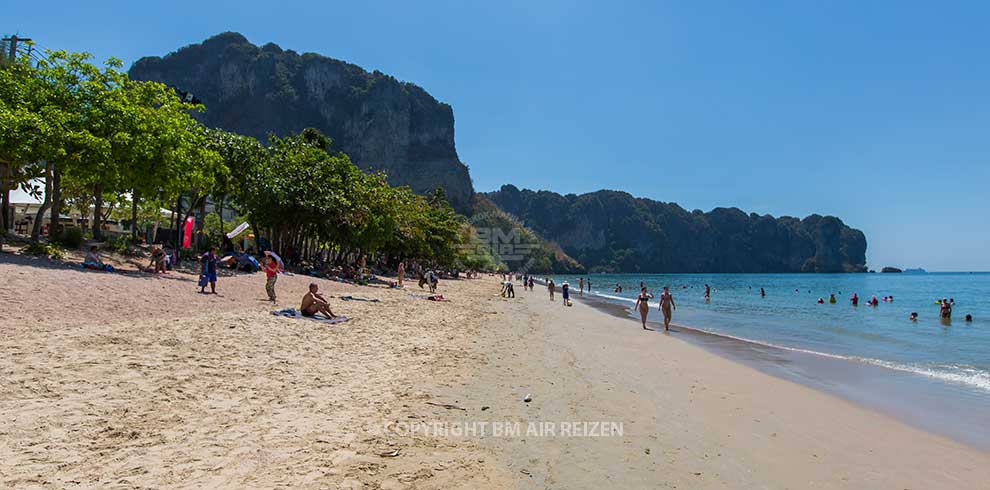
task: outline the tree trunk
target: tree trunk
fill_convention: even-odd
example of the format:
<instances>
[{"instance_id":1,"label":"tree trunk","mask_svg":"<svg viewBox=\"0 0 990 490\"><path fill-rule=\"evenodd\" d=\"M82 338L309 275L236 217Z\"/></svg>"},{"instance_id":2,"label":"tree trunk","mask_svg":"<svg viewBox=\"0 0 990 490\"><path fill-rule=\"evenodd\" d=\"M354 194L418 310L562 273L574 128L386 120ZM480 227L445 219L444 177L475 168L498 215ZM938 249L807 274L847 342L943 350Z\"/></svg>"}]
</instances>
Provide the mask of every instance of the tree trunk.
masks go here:
<instances>
[{"instance_id":1,"label":"tree trunk","mask_svg":"<svg viewBox=\"0 0 990 490\"><path fill-rule=\"evenodd\" d=\"M9 165L3 162L0 166L0 250L2 250L8 227L9 213L8 215L9 199L8 176Z\"/></svg>"},{"instance_id":2,"label":"tree trunk","mask_svg":"<svg viewBox=\"0 0 990 490\"><path fill-rule=\"evenodd\" d=\"M103 183L99 182L94 187L94 200L95 198L93 214L92 229L93 239L97 241L102 241L103 237L101 226L103 201Z\"/></svg>"},{"instance_id":3,"label":"tree trunk","mask_svg":"<svg viewBox=\"0 0 990 490\"><path fill-rule=\"evenodd\" d=\"M224 201L223 197L218 197L216 205L216 212L219 218L220 222L220 229L221 235L226 235L224 224L223 215L223 209Z\"/></svg>"},{"instance_id":4,"label":"tree trunk","mask_svg":"<svg viewBox=\"0 0 990 490\"><path fill-rule=\"evenodd\" d=\"M206 245L205 228L206 206L206 198L205 194L199 204L199 216L198 223L194 224L194 238L197 249L201 248Z\"/></svg>"},{"instance_id":5,"label":"tree trunk","mask_svg":"<svg viewBox=\"0 0 990 490\"><path fill-rule=\"evenodd\" d=\"M59 237L60 218L60 214L62 206L61 189L61 171L59 166L53 164L51 195L51 207L49 227L49 239Z\"/></svg>"},{"instance_id":6,"label":"tree trunk","mask_svg":"<svg viewBox=\"0 0 990 490\"><path fill-rule=\"evenodd\" d=\"M132 193L131 225L131 234L133 242L137 242L137 220L139 199L139 195L137 190L133 190Z\"/></svg>"},{"instance_id":7,"label":"tree trunk","mask_svg":"<svg viewBox=\"0 0 990 490\"><path fill-rule=\"evenodd\" d=\"M180 192L180 194L173 212L173 220L174 222L173 229L175 232L173 236L173 250L178 252L181 241L181 233L179 220L179 216L181 216L182 206L182 197Z\"/></svg>"},{"instance_id":8,"label":"tree trunk","mask_svg":"<svg viewBox=\"0 0 990 490\"><path fill-rule=\"evenodd\" d=\"M10 168L9 164L0 164L0 229L6 231L11 228L9 208L10 208L10 190L9 186L10 176Z\"/></svg>"},{"instance_id":9,"label":"tree trunk","mask_svg":"<svg viewBox=\"0 0 990 490\"><path fill-rule=\"evenodd\" d=\"M40 239L40 236L43 225L43 218L44 214L52 204L52 175L53 163L45 161L45 194L44 199L36 215L33 225L31 235L31 239L36 242ZM48 235L51 237L51 230Z\"/></svg>"},{"instance_id":10,"label":"tree trunk","mask_svg":"<svg viewBox=\"0 0 990 490\"><path fill-rule=\"evenodd\" d=\"M254 235L255 249L256 247L255 253L261 253L259 242L260 244L260 236L261 238L260 229L252 219L250 222L250 226Z\"/></svg>"}]
</instances>

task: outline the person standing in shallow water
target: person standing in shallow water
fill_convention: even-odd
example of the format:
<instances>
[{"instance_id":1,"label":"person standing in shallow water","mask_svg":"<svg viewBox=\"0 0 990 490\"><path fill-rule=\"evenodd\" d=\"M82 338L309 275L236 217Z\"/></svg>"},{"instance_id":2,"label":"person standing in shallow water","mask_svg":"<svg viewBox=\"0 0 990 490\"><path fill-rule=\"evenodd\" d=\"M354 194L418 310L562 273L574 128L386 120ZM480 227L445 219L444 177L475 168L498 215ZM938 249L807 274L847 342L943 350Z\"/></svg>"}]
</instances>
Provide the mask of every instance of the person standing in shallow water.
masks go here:
<instances>
[{"instance_id":1,"label":"person standing in shallow water","mask_svg":"<svg viewBox=\"0 0 990 490\"><path fill-rule=\"evenodd\" d=\"M676 309L676 305L668 286L664 286L659 302L660 302L659 308L663 315L663 319L665 331L669 331L669 326L672 319L672 311Z\"/></svg>"},{"instance_id":2,"label":"person standing in shallow water","mask_svg":"<svg viewBox=\"0 0 990 490\"><path fill-rule=\"evenodd\" d=\"M655 297L648 292L646 287L642 287L639 295L637 298L636 307L639 311L641 316L642 328L646 330L650 330L646 325L649 308L648 303L649 300Z\"/></svg>"},{"instance_id":3,"label":"person standing in shallow water","mask_svg":"<svg viewBox=\"0 0 990 490\"><path fill-rule=\"evenodd\" d=\"M704 298L706 302L710 300L710 286L707 284L705 284Z\"/></svg>"},{"instance_id":4,"label":"person standing in shallow water","mask_svg":"<svg viewBox=\"0 0 990 490\"><path fill-rule=\"evenodd\" d=\"M579 294L583 296L584 286L584 280L582 276L580 279L579 277Z\"/></svg>"}]
</instances>

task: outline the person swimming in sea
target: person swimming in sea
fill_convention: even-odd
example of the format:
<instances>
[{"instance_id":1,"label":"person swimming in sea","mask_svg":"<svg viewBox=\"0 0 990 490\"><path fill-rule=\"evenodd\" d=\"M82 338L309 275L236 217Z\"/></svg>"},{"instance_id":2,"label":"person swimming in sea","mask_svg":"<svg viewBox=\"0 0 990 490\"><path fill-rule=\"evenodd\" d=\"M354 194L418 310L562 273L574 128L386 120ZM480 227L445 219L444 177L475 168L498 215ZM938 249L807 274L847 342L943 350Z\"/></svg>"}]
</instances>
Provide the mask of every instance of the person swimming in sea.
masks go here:
<instances>
[{"instance_id":1,"label":"person swimming in sea","mask_svg":"<svg viewBox=\"0 0 990 490\"><path fill-rule=\"evenodd\" d=\"M967 314L964 319L966 323L972 323L973 319L972 315L971 314Z\"/></svg>"},{"instance_id":2,"label":"person swimming in sea","mask_svg":"<svg viewBox=\"0 0 990 490\"><path fill-rule=\"evenodd\" d=\"M940 310L940 319L946 320L951 319L952 309L952 305L948 300L943 299L941 303Z\"/></svg>"},{"instance_id":3,"label":"person swimming in sea","mask_svg":"<svg viewBox=\"0 0 990 490\"><path fill-rule=\"evenodd\" d=\"M858 294L854 292L851 298L850 298L852 306L858 306L859 300Z\"/></svg>"},{"instance_id":4,"label":"person swimming in sea","mask_svg":"<svg viewBox=\"0 0 990 490\"><path fill-rule=\"evenodd\" d=\"M823 297L819 297L817 301L817 304L824 304L825 302L824 298Z\"/></svg>"},{"instance_id":5,"label":"person swimming in sea","mask_svg":"<svg viewBox=\"0 0 990 490\"><path fill-rule=\"evenodd\" d=\"M873 307L874 307L878 306L879 302L876 296L874 294L869 301L869 305Z\"/></svg>"},{"instance_id":6,"label":"person swimming in sea","mask_svg":"<svg viewBox=\"0 0 990 490\"><path fill-rule=\"evenodd\" d=\"M837 303L837 300L834 293L832 293L831 295L830 293L829 302L830 304L834 304Z\"/></svg>"},{"instance_id":7,"label":"person swimming in sea","mask_svg":"<svg viewBox=\"0 0 990 490\"><path fill-rule=\"evenodd\" d=\"M917 322L918 318L918 313L916 312L912 312L910 315L909 319L914 322Z\"/></svg>"},{"instance_id":8,"label":"person swimming in sea","mask_svg":"<svg viewBox=\"0 0 990 490\"><path fill-rule=\"evenodd\" d=\"M649 308L648 301L654 298L654 294L649 294L646 287L642 287L636 302L635 308L639 310L641 316L642 326L643 330L651 330L646 325Z\"/></svg>"}]
</instances>

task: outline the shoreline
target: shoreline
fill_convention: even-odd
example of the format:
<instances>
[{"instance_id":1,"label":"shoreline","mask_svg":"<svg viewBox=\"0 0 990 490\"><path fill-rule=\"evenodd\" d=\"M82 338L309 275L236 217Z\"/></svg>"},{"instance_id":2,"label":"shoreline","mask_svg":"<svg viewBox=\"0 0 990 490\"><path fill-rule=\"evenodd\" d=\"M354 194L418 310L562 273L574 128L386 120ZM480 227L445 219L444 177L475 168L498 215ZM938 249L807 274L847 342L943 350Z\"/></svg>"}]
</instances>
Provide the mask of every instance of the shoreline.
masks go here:
<instances>
[{"instance_id":1,"label":"shoreline","mask_svg":"<svg viewBox=\"0 0 990 490\"><path fill-rule=\"evenodd\" d=\"M977 488L990 478L990 455L833 396L712 353L680 336L643 332L635 321L610 315L578 300L569 308L548 300L545 291L516 291L516 299L499 298L496 277L440 282L440 290L450 302L425 301L416 286L402 290L354 285L296 275L281 276L276 289L289 307L313 281L331 298L334 311L353 320L333 327L271 315L261 274L222 276L217 295L196 294L196 275L177 273L163 276L93 272L14 255L0 254L0 290L13 314L0 318L0 418L0 483L19 488L83 487L228 488L287 486L295 488L566 488L570 489L627 488ZM401 428L477 424L553 424L560 432L497 434L410 432ZM37 300L39 293L63 300L55 310ZM606 434L589 433L589 424L620 429Z\"/></svg>"},{"instance_id":2,"label":"shoreline","mask_svg":"<svg viewBox=\"0 0 990 490\"><path fill-rule=\"evenodd\" d=\"M981 451L990 451L990 432L983 428L990 427L990 397L966 387L881 365L873 364L846 357L772 345L707 330L675 322L671 324L684 334L683 339L708 351L773 376L795 382L813 389L839 397L869 409L875 410L926 431L947 437ZM608 297L596 294L574 296L601 312L639 324L638 318L631 309ZM662 328L662 323L654 320L652 316L646 322ZM946 404L947 398L960 403Z\"/></svg>"},{"instance_id":3,"label":"shoreline","mask_svg":"<svg viewBox=\"0 0 990 490\"><path fill-rule=\"evenodd\" d=\"M508 420L522 422L599 421L623 424L623 437L588 438L559 436L481 437L481 443L501 456L520 488L658 488L767 488L979 488L990 479L990 454L808 386L763 372L690 343L684 335L643 332L636 321L611 315L578 300L570 309L549 300L543 288L530 292L517 288L515 299L497 299L493 316L476 340L474 351L479 360L467 383L449 388L448 397L470 407L488 407L488 411L464 413L463 420Z\"/></svg>"}]
</instances>

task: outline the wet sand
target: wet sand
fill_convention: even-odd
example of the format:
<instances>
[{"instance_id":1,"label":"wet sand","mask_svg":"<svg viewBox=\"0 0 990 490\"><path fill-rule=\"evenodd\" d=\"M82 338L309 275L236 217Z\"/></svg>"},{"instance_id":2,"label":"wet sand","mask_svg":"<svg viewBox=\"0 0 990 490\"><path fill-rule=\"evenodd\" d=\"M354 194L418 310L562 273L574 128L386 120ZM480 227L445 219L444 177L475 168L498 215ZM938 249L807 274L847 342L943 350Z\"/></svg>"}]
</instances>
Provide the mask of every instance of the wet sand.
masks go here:
<instances>
[{"instance_id":1,"label":"wet sand","mask_svg":"<svg viewBox=\"0 0 990 490\"><path fill-rule=\"evenodd\" d=\"M975 392L969 387L954 385L915 374L841 358L824 356L755 343L677 324L672 324L682 339L717 354L769 374L838 396L868 408L882 412L921 429L945 436L983 451L990 451L990 396ZM640 317L626 305L593 295L584 295L580 300L600 311L622 319L631 319L638 323ZM654 329L662 329L662 323L656 321L654 309L648 322Z\"/></svg>"},{"instance_id":2,"label":"wet sand","mask_svg":"<svg viewBox=\"0 0 990 490\"><path fill-rule=\"evenodd\" d=\"M984 488L990 477L988 454L909 426L881 414L713 354L674 335L642 331L635 321L611 316L579 302L569 308L548 300L546 292L516 290L517 299L499 299L496 278L440 282L451 303L426 302L417 287L404 291L316 280L338 311L355 319L334 327L270 315L261 274L221 277L218 296L196 294L195 275L175 273L166 277L92 272L0 253L0 332L0 486L15 488L355 488L380 489L624 488ZM575 434L432 434L395 430L409 424L464 424L471 421L527 423L602 422L622 427L604 437ZM277 285L285 306L294 306L311 278L284 275ZM374 298L380 302L340 301L345 295Z\"/></svg>"},{"instance_id":3,"label":"wet sand","mask_svg":"<svg viewBox=\"0 0 990 490\"><path fill-rule=\"evenodd\" d=\"M579 301L568 309L558 300L551 303L543 287L531 293L518 290L516 300L502 300L496 310L500 320L478 338L478 355L485 359L476 372L476 381L449 392L468 406L490 405L485 419L526 422L603 421L623 424L622 437L550 437L534 435L480 438L504 458L519 488L984 488L990 479L990 454L902 423L894 418L788 380L776 377L714 354L683 339L684 333L644 332L636 321L607 314ZM521 400L531 393L531 403ZM466 420L480 416L467 413Z\"/></svg>"}]
</instances>

